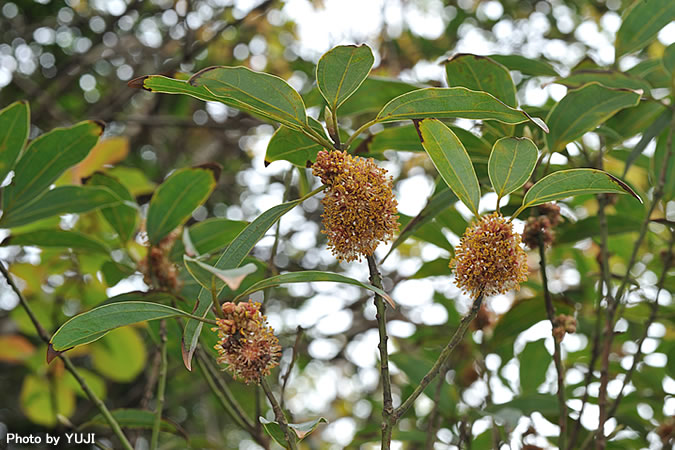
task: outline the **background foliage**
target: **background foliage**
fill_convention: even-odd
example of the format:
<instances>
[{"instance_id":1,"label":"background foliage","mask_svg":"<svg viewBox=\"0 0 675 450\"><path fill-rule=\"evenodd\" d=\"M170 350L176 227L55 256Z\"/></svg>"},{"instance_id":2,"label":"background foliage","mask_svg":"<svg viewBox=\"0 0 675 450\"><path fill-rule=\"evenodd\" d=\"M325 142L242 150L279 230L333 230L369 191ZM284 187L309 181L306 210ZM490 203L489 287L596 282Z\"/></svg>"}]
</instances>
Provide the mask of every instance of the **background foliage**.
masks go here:
<instances>
[{"instance_id":1,"label":"background foliage","mask_svg":"<svg viewBox=\"0 0 675 450\"><path fill-rule=\"evenodd\" d=\"M570 430L579 429L573 448L593 444L603 383L611 406L625 383L623 398L607 423L608 448L666 447L673 436L675 405L672 275L674 164L672 159L674 38L672 1L483 1L464 0L450 6L432 0L348 3L267 0L262 2L98 1L4 2L0 10L0 106L15 125L10 140L32 139L15 167L9 143L0 154L0 176L14 172L3 188L3 243L0 256L49 335L72 316L108 300L144 287L142 272L147 249L138 233L146 228L154 245L185 221L193 247L216 258L248 223L270 208L308 193L318 183L304 167L321 147L258 115L252 116L225 105L178 95L151 94L126 86L134 77L157 73L182 80L210 65L246 66L282 77L300 92L311 116L324 120L323 100L315 82L315 66L323 52L342 42L367 42L374 51L375 67L358 91L346 100L337 92L335 105L342 128L354 130L376 116L389 99L419 88L457 85L484 91L548 124L549 134L531 122L514 125L466 119L445 120L466 147L480 183L483 210L494 201L487 164L493 144L503 136L527 136L545 154L533 172L533 181L557 169L600 167L628 182L646 204L627 196L583 195L561 202L565 218L546 257L548 285L557 312L575 316L578 328L562 342ZM393 437L410 448L449 448L471 441L471 448L558 444L559 412L552 340L544 300L538 252L530 253L530 279L520 292L490 298L451 359L443 383L434 383L402 419ZM394 176L403 229L393 251L383 246L378 250L384 286L399 306L388 314L395 404L406 398L434 361L471 303L452 285L448 263L471 215L446 188L411 122L377 124L352 147L357 154L376 157ZM281 366L272 376L287 385L283 401L295 423L324 416L329 422L303 441L314 448L375 448L379 443L382 402L377 363L377 325L370 292L355 286L299 282L265 290L265 309L285 351ZM0 385L17 387L0 391L0 422L12 433L106 425L59 359L45 366L46 347L10 288L4 283L0 298ZM115 330L94 343L68 352L93 391L116 411L131 441L149 439L162 335L158 321ZM223 409L203 378L209 367L184 368L178 323L167 321L169 371L162 439L165 448L255 448L254 440ZM325 247L318 200L310 198L284 216L241 262L256 268L239 287L225 287L225 298L231 298L273 274L306 270L334 271L367 283L364 263L338 264ZM183 261L185 244L179 233L168 257L178 265L179 297L160 292L145 294L142 299L191 311L201 285L188 274L200 268ZM607 307L599 287L603 278L620 291L615 333L606 357L601 354ZM231 391L250 416L274 418L256 388L228 381ZM332 30L311 28L323 9L349 12ZM513 214L524 198L522 188L512 193L502 211ZM165 214L170 203L201 206ZM204 332L203 348L211 349L215 336ZM285 376L295 348L297 359L289 378ZM189 191L180 178L196 182ZM585 402L580 428L575 422ZM181 193L192 197L173 203Z\"/></svg>"}]
</instances>

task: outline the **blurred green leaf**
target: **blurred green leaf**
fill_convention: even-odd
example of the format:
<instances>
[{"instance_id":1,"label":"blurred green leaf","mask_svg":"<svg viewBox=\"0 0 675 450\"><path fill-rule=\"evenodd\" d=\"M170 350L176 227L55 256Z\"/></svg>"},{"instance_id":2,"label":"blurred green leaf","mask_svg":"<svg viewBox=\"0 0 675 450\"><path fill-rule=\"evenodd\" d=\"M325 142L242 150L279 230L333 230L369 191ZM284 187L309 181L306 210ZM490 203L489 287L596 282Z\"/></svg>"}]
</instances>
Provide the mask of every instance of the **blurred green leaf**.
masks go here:
<instances>
[{"instance_id":1,"label":"blurred green leaf","mask_svg":"<svg viewBox=\"0 0 675 450\"><path fill-rule=\"evenodd\" d=\"M488 171L491 182L494 189L500 199L516 190L525 184L530 177L535 167L539 154L537 147L529 138L508 137L497 140L493 147L488 164Z\"/></svg>"},{"instance_id":2,"label":"blurred green leaf","mask_svg":"<svg viewBox=\"0 0 675 450\"><path fill-rule=\"evenodd\" d=\"M477 216L481 193L477 177L469 156L461 142L453 132L440 121L433 119L426 119L416 123L422 144L438 171L449 187L462 202Z\"/></svg>"},{"instance_id":3,"label":"blurred green leaf","mask_svg":"<svg viewBox=\"0 0 675 450\"><path fill-rule=\"evenodd\" d=\"M359 45L347 45L335 47L323 55L318 62L316 68L316 77L318 89L322 94L330 109L334 111L346 101L359 87L367 77L374 62L374 58L371 49L365 44Z\"/></svg>"},{"instance_id":4,"label":"blurred green leaf","mask_svg":"<svg viewBox=\"0 0 675 450\"><path fill-rule=\"evenodd\" d=\"M66 417L70 417L75 411L75 394L72 388L64 381L63 377L59 377L53 384L45 377L32 374L27 374L23 380L20 392L20 403L23 413L34 423L48 427L52 427L57 424L57 418L55 412Z\"/></svg>"},{"instance_id":5,"label":"blurred green leaf","mask_svg":"<svg viewBox=\"0 0 675 450\"><path fill-rule=\"evenodd\" d=\"M82 161L96 144L104 128L101 122L85 121L68 128L57 128L38 137L30 143L15 166L15 175L10 185L4 188L3 195L3 209L6 214L22 207L27 203L32 201L46 190L64 172L69 168Z\"/></svg>"},{"instance_id":6,"label":"blurred green leaf","mask_svg":"<svg viewBox=\"0 0 675 450\"><path fill-rule=\"evenodd\" d=\"M11 228L30 223L42 219L57 215L69 213L82 213L96 209L119 204L120 200L116 195L106 188L100 187L74 186L64 186L54 188L32 201L5 212L0 219L0 227Z\"/></svg>"},{"instance_id":7,"label":"blurred green leaf","mask_svg":"<svg viewBox=\"0 0 675 450\"><path fill-rule=\"evenodd\" d=\"M138 214L138 210L128 203L135 204L135 201L130 192L117 180L113 177L96 171L87 182L87 185L94 186L102 186L107 188L123 201L127 203L118 205L110 207L101 208L101 212L106 220L117 233L122 242L126 242L132 237L135 232Z\"/></svg>"},{"instance_id":8,"label":"blurred green leaf","mask_svg":"<svg viewBox=\"0 0 675 450\"><path fill-rule=\"evenodd\" d=\"M539 386L545 381L547 369L550 365L552 358L546 349L543 338L539 340L527 343L525 347L518 357L520 365L520 384L522 392L528 394L536 393Z\"/></svg>"},{"instance_id":9,"label":"blurred green leaf","mask_svg":"<svg viewBox=\"0 0 675 450\"><path fill-rule=\"evenodd\" d=\"M494 54L487 56L490 58L505 66L510 70L516 70L526 75L535 76L558 76L557 71L547 62L540 58L536 59L530 59L520 55L500 55Z\"/></svg>"},{"instance_id":10,"label":"blurred green leaf","mask_svg":"<svg viewBox=\"0 0 675 450\"><path fill-rule=\"evenodd\" d=\"M196 208L200 206L208 197L215 187L216 181L214 172L208 169L194 168L185 168L175 172L166 179L155 192L150 202L147 214L146 226L149 240L152 245L157 245L168 234L187 220Z\"/></svg>"},{"instance_id":11,"label":"blurred green leaf","mask_svg":"<svg viewBox=\"0 0 675 450\"><path fill-rule=\"evenodd\" d=\"M117 382L129 382L135 379L145 368L146 358L146 352L144 343L137 330L131 327L126 327L113 330L92 346L90 352L93 368L104 377ZM129 310L130 315L135 314Z\"/></svg>"},{"instance_id":12,"label":"blurred green leaf","mask_svg":"<svg viewBox=\"0 0 675 450\"><path fill-rule=\"evenodd\" d=\"M28 138L30 127L30 112L28 103L25 101L18 101L11 104L0 111L0 152L0 184L4 180L10 171L14 166Z\"/></svg>"},{"instance_id":13,"label":"blurred green leaf","mask_svg":"<svg viewBox=\"0 0 675 450\"><path fill-rule=\"evenodd\" d=\"M310 434L322 423L329 423L323 416L314 420L301 423L289 423L288 426L295 434L298 441L300 441ZM260 415L259 420L263 426L268 435L274 439L278 444L285 448L288 447L284 434L280 427L278 422L268 420Z\"/></svg>"},{"instance_id":14,"label":"blurred green leaf","mask_svg":"<svg viewBox=\"0 0 675 450\"><path fill-rule=\"evenodd\" d=\"M389 251L382 260L382 262L400 245L412 236L426 224L433 220L435 216L451 206L457 201L457 197L450 189L446 188L428 198L427 204L422 211L405 225L393 243Z\"/></svg>"},{"instance_id":15,"label":"blurred green leaf","mask_svg":"<svg viewBox=\"0 0 675 450\"><path fill-rule=\"evenodd\" d=\"M156 415L153 411L138 409L118 409L109 411L122 428L137 429L152 429ZM163 418L160 424L160 430L166 432L176 434L188 439L187 435L181 427L169 419ZM109 423L100 413L93 417L93 418L79 426L77 430L83 430L94 427L109 427Z\"/></svg>"},{"instance_id":16,"label":"blurred green leaf","mask_svg":"<svg viewBox=\"0 0 675 450\"><path fill-rule=\"evenodd\" d=\"M621 25L617 33L615 43L615 51L617 59L622 55L641 49L655 37L661 29L675 19L675 3L671 0L636 0L624 13L622 19Z\"/></svg>"},{"instance_id":17,"label":"blurred green leaf","mask_svg":"<svg viewBox=\"0 0 675 450\"><path fill-rule=\"evenodd\" d=\"M561 84L570 88L578 88L590 82L597 82L602 85L609 88L638 90L640 89L647 93L651 90L651 86L644 80L634 76L619 71L611 70L581 70L573 72L569 76L561 78L555 80L555 83Z\"/></svg>"},{"instance_id":18,"label":"blurred green leaf","mask_svg":"<svg viewBox=\"0 0 675 450\"><path fill-rule=\"evenodd\" d=\"M460 86L476 91L482 91L490 94L507 105L515 108L517 106L516 89L508 69L501 64L488 57L469 54L459 53L448 59L445 63L445 68L448 85L452 87Z\"/></svg>"},{"instance_id":19,"label":"blurred green leaf","mask_svg":"<svg viewBox=\"0 0 675 450\"><path fill-rule=\"evenodd\" d=\"M69 248L79 251L91 251L106 254L110 251L106 245L94 238L79 232L70 230L49 229L47 230L39 230L10 236L2 243L5 245L30 245L44 247Z\"/></svg>"},{"instance_id":20,"label":"blurred green leaf","mask_svg":"<svg viewBox=\"0 0 675 450\"><path fill-rule=\"evenodd\" d=\"M597 230L599 230L600 224L597 216L591 216L573 223L566 223L559 225L556 231L556 235L555 242L559 244L566 244L575 243L583 239L597 237ZM607 216L608 228L608 235L613 235L639 231L643 222L643 218L639 216L623 214L611 215Z\"/></svg>"},{"instance_id":21,"label":"blurred green leaf","mask_svg":"<svg viewBox=\"0 0 675 450\"><path fill-rule=\"evenodd\" d=\"M560 151L569 143L577 139L587 132L593 130L617 112L622 109L637 105L641 95L635 91L607 88L596 82L592 82L576 90L570 90L565 97L552 108L546 120L550 128L550 132L546 137L549 152L555 152Z\"/></svg>"}]
</instances>

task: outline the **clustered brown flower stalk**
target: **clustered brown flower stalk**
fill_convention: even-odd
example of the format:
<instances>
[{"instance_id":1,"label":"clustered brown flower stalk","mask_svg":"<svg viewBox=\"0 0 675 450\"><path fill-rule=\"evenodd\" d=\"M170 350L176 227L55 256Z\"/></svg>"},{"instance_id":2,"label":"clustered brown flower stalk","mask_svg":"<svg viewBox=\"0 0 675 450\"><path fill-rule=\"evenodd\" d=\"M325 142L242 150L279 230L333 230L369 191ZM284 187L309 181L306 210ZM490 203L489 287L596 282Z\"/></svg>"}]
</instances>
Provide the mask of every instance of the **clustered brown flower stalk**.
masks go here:
<instances>
[{"instance_id":1,"label":"clustered brown flower stalk","mask_svg":"<svg viewBox=\"0 0 675 450\"><path fill-rule=\"evenodd\" d=\"M327 235L329 247L337 258L349 262L373 254L379 243L392 240L399 227L397 212L397 202L394 197L392 177L388 176L386 170L378 167L372 159L354 157L343 151L320 151L313 167L313 174L319 177L328 188L324 198L323 233Z\"/></svg>"},{"instance_id":2,"label":"clustered brown flower stalk","mask_svg":"<svg viewBox=\"0 0 675 450\"><path fill-rule=\"evenodd\" d=\"M560 207L552 203L548 203L537 206L536 211L539 214L529 217L523 231L523 242L531 249L538 248L539 244L539 236L541 236L544 247L549 247L553 242L555 237L554 228L561 222Z\"/></svg>"},{"instance_id":3,"label":"clustered brown flower stalk","mask_svg":"<svg viewBox=\"0 0 675 450\"><path fill-rule=\"evenodd\" d=\"M576 319L572 316L562 314L557 315L553 322L553 335L558 342L562 341L566 333L570 333L571 334L576 332L577 324Z\"/></svg>"},{"instance_id":4,"label":"clustered brown flower stalk","mask_svg":"<svg viewBox=\"0 0 675 450\"><path fill-rule=\"evenodd\" d=\"M456 249L455 256L449 266L454 269L456 285L466 293L476 298L482 293L487 296L506 292L512 289L519 289L520 283L526 281L528 272L527 255L520 245L521 241L520 235L513 231L513 224L505 220L501 214L495 213L484 216L467 228Z\"/></svg>"},{"instance_id":5,"label":"clustered brown flower stalk","mask_svg":"<svg viewBox=\"0 0 675 450\"><path fill-rule=\"evenodd\" d=\"M178 276L179 271L177 266L170 260L170 253L173 246L180 234L177 228L161 240L157 246L152 246L149 250L146 258L139 263L139 269L144 276L144 282L150 286L157 284L157 287L167 289L174 292L178 292L181 287L181 282Z\"/></svg>"},{"instance_id":6,"label":"clustered brown flower stalk","mask_svg":"<svg viewBox=\"0 0 675 450\"><path fill-rule=\"evenodd\" d=\"M219 340L215 347L219 354L217 359L218 363L226 365L226 369L236 378L247 383L259 383L262 377L269 375L271 370L278 365L281 354L281 349L278 339L273 333L273 329L268 325L266 316L260 312L261 304L248 301L236 304L231 302L223 303L222 308L224 317L217 320L218 327L211 329L217 331Z\"/></svg>"}]
</instances>

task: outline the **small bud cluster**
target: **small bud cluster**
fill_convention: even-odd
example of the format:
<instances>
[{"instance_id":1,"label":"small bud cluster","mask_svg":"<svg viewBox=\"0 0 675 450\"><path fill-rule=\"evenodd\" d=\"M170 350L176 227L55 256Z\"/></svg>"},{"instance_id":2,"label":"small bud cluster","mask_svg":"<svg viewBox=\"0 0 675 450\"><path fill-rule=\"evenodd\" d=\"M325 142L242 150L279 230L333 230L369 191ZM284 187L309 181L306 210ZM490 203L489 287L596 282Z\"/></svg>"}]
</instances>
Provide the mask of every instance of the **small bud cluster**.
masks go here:
<instances>
[{"instance_id":1,"label":"small bud cluster","mask_svg":"<svg viewBox=\"0 0 675 450\"><path fill-rule=\"evenodd\" d=\"M144 276L144 282L150 286L156 285L155 287L162 288L177 292L181 287L181 282L178 276L179 271L177 266L170 260L170 253L173 246L180 234L177 228L161 240L158 245L150 248L146 258L139 263L139 269Z\"/></svg>"},{"instance_id":2,"label":"small bud cluster","mask_svg":"<svg viewBox=\"0 0 675 450\"><path fill-rule=\"evenodd\" d=\"M217 319L218 327L211 330L218 332L219 343L214 347L219 352L218 363L226 365L227 370L231 372L234 377L243 381L247 384L252 382L259 383L262 377L270 374L271 369L278 365L281 354L281 348L277 337L273 335L273 330L267 323L267 317L260 312L260 303L254 303L250 301L236 304L229 302L223 304L222 309L225 318Z\"/></svg>"},{"instance_id":3,"label":"small bud cluster","mask_svg":"<svg viewBox=\"0 0 675 450\"><path fill-rule=\"evenodd\" d=\"M380 242L390 241L399 228L397 212L397 203L393 194L393 179L386 175L386 170L378 167L372 159L353 157L344 151L320 151L317 157L316 163L312 166L314 175L319 177L328 188L324 198L323 233L327 235L329 247L337 258L348 262L372 255Z\"/></svg>"},{"instance_id":4,"label":"small bud cluster","mask_svg":"<svg viewBox=\"0 0 675 450\"><path fill-rule=\"evenodd\" d=\"M537 206L538 215L529 217L523 231L523 242L531 249L539 248L539 237L541 237L544 247L548 247L553 243L555 235L554 228L561 222L560 207L552 203L548 203Z\"/></svg>"},{"instance_id":5,"label":"small bud cluster","mask_svg":"<svg viewBox=\"0 0 675 450\"><path fill-rule=\"evenodd\" d=\"M572 316L561 314L554 319L553 324L553 336L558 342L562 341L566 333L576 333L577 323L576 319Z\"/></svg>"},{"instance_id":6,"label":"small bud cluster","mask_svg":"<svg viewBox=\"0 0 675 450\"><path fill-rule=\"evenodd\" d=\"M450 267L454 268L456 285L464 291L475 298L481 293L487 296L506 292L512 289L519 289L520 283L527 280L528 269L526 252L520 247L521 240L520 235L514 232L512 224L506 221L502 215L496 212L490 215L484 216L467 228L456 249L455 258L450 262Z\"/></svg>"}]
</instances>

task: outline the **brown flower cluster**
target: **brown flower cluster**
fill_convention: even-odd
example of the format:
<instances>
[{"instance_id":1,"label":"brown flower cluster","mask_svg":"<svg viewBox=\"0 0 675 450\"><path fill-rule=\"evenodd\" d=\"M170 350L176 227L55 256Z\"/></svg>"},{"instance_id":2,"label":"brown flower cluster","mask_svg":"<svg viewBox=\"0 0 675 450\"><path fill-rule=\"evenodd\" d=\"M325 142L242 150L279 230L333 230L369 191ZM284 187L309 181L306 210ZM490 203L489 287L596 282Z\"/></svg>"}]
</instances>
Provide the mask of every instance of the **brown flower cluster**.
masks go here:
<instances>
[{"instance_id":1,"label":"brown flower cluster","mask_svg":"<svg viewBox=\"0 0 675 450\"><path fill-rule=\"evenodd\" d=\"M514 232L512 224L506 221L502 215L496 212L492 214L484 216L467 228L456 249L456 254L450 264L455 273L455 282L458 287L475 298L481 293L487 296L506 292L514 288L519 289L520 283L527 280L528 269L526 252L520 247L521 240L520 235Z\"/></svg>"},{"instance_id":2,"label":"brown flower cluster","mask_svg":"<svg viewBox=\"0 0 675 450\"><path fill-rule=\"evenodd\" d=\"M566 333L576 333L577 323L576 319L572 316L561 314L556 316L553 322L553 335L558 342L562 341Z\"/></svg>"},{"instance_id":3,"label":"brown flower cluster","mask_svg":"<svg viewBox=\"0 0 675 450\"><path fill-rule=\"evenodd\" d=\"M168 289L172 291L179 291L181 287L181 282L178 277L178 267L170 260L170 253L173 246L180 234L177 228L160 241L158 245L150 248L146 258L139 263L139 269L144 276L144 282L150 286L157 285L155 287Z\"/></svg>"},{"instance_id":4,"label":"brown flower cluster","mask_svg":"<svg viewBox=\"0 0 675 450\"><path fill-rule=\"evenodd\" d=\"M373 160L352 156L342 151L320 151L312 168L314 175L319 177L328 188L324 198L323 233L327 235L329 248L338 259L347 261L360 260L362 256L372 255L380 242L390 241L399 228L397 212L397 204L392 191L393 185L392 178L387 176L386 170L376 166Z\"/></svg>"},{"instance_id":5,"label":"brown flower cluster","mask_svg":"<svg viewBox=\"0 0 675 450\"><path fill-rule=\"evenodd\" d=\"M554 228L561 222L560 207L552 203L545 203L537 207L538 215L529 217L523 231L523 243L531 249L538 248L540 234L545 248L549 246L553 243L555 237Z\"/></svg>"},{"instance_id":6,"label":"brown flower cluster","mask_svg":"<svg viewBox=\"0 0 675 450\"><path fill-rule=\"evenodd\" d=\"M281 354L281 348L277 337L273 335L273 330L267 323L266 316L260 312L260 303L254 303L249 301L236 304L229 302L223 304L222 309L225 318L217 319L218 327L212 329L218 333L219 342L215 347L219 354L217 361L221 364L225 364L234 377L243 381L247 384L252 382L259 383L262 377L269 375L271 369L278 365Z\"/></svg>"}]
</instances>

